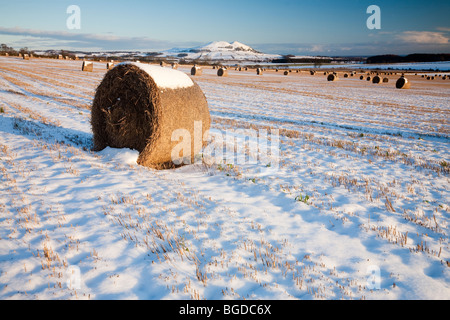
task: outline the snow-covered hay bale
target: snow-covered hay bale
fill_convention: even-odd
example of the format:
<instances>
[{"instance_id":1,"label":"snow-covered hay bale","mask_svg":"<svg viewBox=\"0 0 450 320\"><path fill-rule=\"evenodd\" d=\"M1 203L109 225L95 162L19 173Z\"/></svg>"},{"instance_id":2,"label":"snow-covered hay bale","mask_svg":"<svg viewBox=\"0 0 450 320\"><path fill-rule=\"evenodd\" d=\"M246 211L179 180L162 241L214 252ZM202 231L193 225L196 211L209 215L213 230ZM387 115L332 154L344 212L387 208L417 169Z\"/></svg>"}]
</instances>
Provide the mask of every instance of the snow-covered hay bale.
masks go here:
<instances>
[{"instance_id":1,"label":"snow-covered hay bale","mask_svg":"<svg viewBox=\"0 0 450 320\"><path fill-rule=\"evenodd\" d=\"M25 60L29 60L30 58L31 57L27 54L23 54L23 59Z\"/></svg>"},{"instance_id":2,"label":"snow-covered hay bale","mask_svg":"<svg viewBox=\"0 0 450 320\"><path fill-rule=\"evenodd\" d=\"M187 75L181 71L138 63L121 63L107 73L97 89L91 110L91 122L93 133L95 151L100 151L108 146L114 148L129 148L139 151L138 164L149 167L159 169L172 168L187 160L194 161L194 155L201 151L204 133L210 128L210 115L206 98L199 86ZM181 141L189 147L181 152L173 152Z\"/></svg>"},{"instance_id":3,"label":"snow-covered hay bale","mask_svg":"<svg viewBox=\"0 0 450 320\"><path fill-rule=\"evenodd\" d=\"M327 78L328 81L337 81L338 79L338 78L337 74L329 74Z\"/></svg>"},{"instance_id":4,"label":"snow-covered hay bale","mask_svg":"<svg viewBox=\"0 0 450 320\"><path fill-rule=\"evenodd\" d=\"M228 76L228 72L227 68L222 67L218 69L217 74L220 77L226 77Z\"/></svg>"},{"instance_id":5,"label":"snow-covered hay bale","mask_svg":"<svg viewBox=\"0 0 450 320\"><path fill-rule=\"evenodd\" d=\"M402 76L402 77L399 78L396 83L396 88L399 89L409 89L411 85L411 84L408 80L408 79Z\"/></svg>"},{"instance_id":6,"label":"snow-covered hay bale","mask_svg":"<svg viewBox=\"0 0 450 320\"><path fill-rule=\"evenodd\" d=\"M82 66L82 71L91 72L93 71L93 62L83 61Z\"/></svg>"},{"instance_id":7,"label":"snow-covered hay bale","mask_svg":"<svg viewBox=\"0 0 450 320\"><path fill-rule=\"evenodd\" d=\"M106 69L109 70L113 68L114 67L114 63L112 62L108 62L106 65Z\"/></svg>"},{"instance_id":8,"label":"snow-covered hay bale","mask_svg":"<svg viewBox=\"0 0 450 320\"><path fill-rule=\"evenodd\" d=\"M202 70L201 68L197 66L193 66L191 69L191 75L194 76L201 76L202 74Z\"/></svg>"},{"instance_id":9,"label":"snow-covered hay bale","mask_svg":"<svg viewBox=\"0 0 450 320\"><path fill-rule=\"evenodd\" d=\"M372 83L377 84L381 83L381 81L382 81L380 76L378 75L377 75L373 77L372 82Z\"/></svg>"}]
</instances>

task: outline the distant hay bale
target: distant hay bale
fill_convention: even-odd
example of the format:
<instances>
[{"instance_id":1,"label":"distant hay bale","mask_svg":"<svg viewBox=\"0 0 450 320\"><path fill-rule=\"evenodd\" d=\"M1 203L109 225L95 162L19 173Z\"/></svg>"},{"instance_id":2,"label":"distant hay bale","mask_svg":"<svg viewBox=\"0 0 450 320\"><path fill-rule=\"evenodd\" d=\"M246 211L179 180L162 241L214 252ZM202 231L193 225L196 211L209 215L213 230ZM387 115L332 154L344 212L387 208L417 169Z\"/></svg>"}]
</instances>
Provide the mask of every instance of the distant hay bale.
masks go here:
<instances>
[{"instance_id":1,"label":"distant hay bale","mask_svg":"<svg viewBox=\"0 0 450 320\"><path fill-rule=\"evenodd\" d=\"M344 78L348 78L349 76L346 72L344 75Z\"/></svg>"},{"instance_id":2,"label":"distant hay bale","mask_svg":"<svg viewBox=\"0 0 450 320\"><path fill-rule=\"evenodd\" d=\"M310 70L310 75L315 75L316 73L316 71L312 70Z\"/></svg>"},{"instance_id":3,"label":"distant hay bale","mask_svg":"<svg viewBox=\"0 0 450 320\"><path fill-rule=\"evenodd\" d=\"M10 54L6 52L5 55L5 57L8 57L9 55Z\"/></svg>"},{"instance_id":4,"label":"distant hay bale","mask_svg":"<svg viewBox=\"0 0 450 320\"><path fill-rule=\"evenodd\" d=\"M29 60L30 58L31 57L27 54L23 54L23 59L25 60Z\"/></svg>"},{"instance_id":5,"label":"distant hay bale","mask_svg":"<svg viewBox=\"0 0 450 320\"><path fill-rule=\"evenodd\" d=\"M366 79L367 81L371 81L371 77L369 75Z\"/></svg>"},{"instance_id":6,"label":"distant hay bale","mask_svg":"<svg viewBox=\"0 0 450 320\"><path fill-rule=\"evenodd\" d=\"M191 69L191 75L194 76L201 76L202 74L202 69L200 67L194 66Z\"/></svg>"},{"instance_id":7,"label":"distant hay bale","mask_svg":"<svg viewBox=\"0 0 450 320\"><path fill-rule=\"evenodd\" d=\"M337 81L338 79L338 78L337 74L329 74L327 78L328 81Z\"/></svg>"},{"instance_id":8,"label":"distant hay bale","mask_svg":"<svg viewBox=\"0 0 450 320\"><path fill-rule=\"evenodd\" d=\"M176 167L184 162L194 160L194 156L200 152L203 145L203 137L210 127L211 120L206 98L199 86L187 75L183 72L171 69L137 63L123 63L108 71L96 91L91 111L91 124L93 132L94 150L99 151L107 147L118 148L129 148L139 151L137 163L141 165L157 169L164 169ZM181 142L187 144L187 148L177 149Z\"/></svg>"},{"instance_id":9,"label":"distant hay bale","mask_svg":"<svg viewBox=\"0 0 450 320\"><path fill-rule=\"evenodd\" d=\"M396 83L396 88L399 89L409 89L411 85L409 81L404 77L403 76L399 78Z\"/></svg>"},{"instance_id":10,"label":"distant hay bale","mask_svg":"<svg viewBox=\"0 0 450 320\"><path fill-rule=\"evenodd\" d=\"M112 62L108 62L106 65L106 69L109 70L113 68L114 67L114 63Z\"/></svg>"},{"instance_id":11,"label":"distant hay bale","mask_svg":"<svg viewBox=\"0 0 450 320\"><path fill-rule=\"evenodd\" d=\"M59 54L61 55L58 55L58 59L61 60L63 59L63 55Z\"/></svg>"},{"instance_id":12,"label":"distant hay bale","mask_svg":"<svg viewBox=\"0 0 450 320\"><path fill-rule=\"evenodd\" d=\"M383 77L383 83L388 83L389 82L389 78L385 77L384 79Z\"/></svg>"},{"instance_id":13,"label":"distant hay bale","mask_svg":"<svg viewBox=\"0 0 450 320\"><path fill-rule=\"evenodd\" d=\"M177 63L172 63L171 65L172 69L173 69L177 70L179 66L179 64Z\"/></svg>"},{"instance_id":14,"label":"distant hay bale","mask_svg":"<svg viewBox=\"0 0 450 320\"><path fill-rule=\"evenodd\" d=\"M228 76L228 72L227 68L223 67L222 67L217 71L217 75L220 77L226 77Z\"/></svg>"},{"instance_id":15,"label":"distant hay bale","mask_svg":"<svg viewBox=\"0 0 450 320\"><path fill-rule=\"evenodd\" d=\"M289 73L286 69L286 71L284 71L284 75L286 76L290 74Z\"/></svg>"},{"instance_id":16,"label":"distant hay bale","mask_svg":"<svg viewBox=\"0 0 450 320\"><path fill-rule=\"evenodd\" d=\"M377 84L381 83L381 81L382 81L380 76L378 75L377 75L373 77L372 82L372 83Z\"/></svg>"},{"instance_id":17,"label":"distant hay bale","mask_svg":"<svg viewBox=\"0 0 450 320\"><path fill-rule=\"evenodd\" d=\"M91 72L93 72L93 62L83 61L82 66L82 71Z\"/></svg>"},{"instance_id":18,"label":"distant hay bale","mask_svg":"<svg viewBox=\"0 0 450 320\"><path fill-rule=\"evenodd\" d=\"M363 80L364 78L364 76L362 74L360 77L360 80Z\"/></svg>"},{"instance_id":19,"label":"distant hay bale","mask_svg":"<svg viewBox=\"0 0 450 320\"><path fill-rule=\"evenodd\" d=\"M263 70L261 68L257 68L256 73L258 75L263 75Z\"/></svg>"}]
</instances>

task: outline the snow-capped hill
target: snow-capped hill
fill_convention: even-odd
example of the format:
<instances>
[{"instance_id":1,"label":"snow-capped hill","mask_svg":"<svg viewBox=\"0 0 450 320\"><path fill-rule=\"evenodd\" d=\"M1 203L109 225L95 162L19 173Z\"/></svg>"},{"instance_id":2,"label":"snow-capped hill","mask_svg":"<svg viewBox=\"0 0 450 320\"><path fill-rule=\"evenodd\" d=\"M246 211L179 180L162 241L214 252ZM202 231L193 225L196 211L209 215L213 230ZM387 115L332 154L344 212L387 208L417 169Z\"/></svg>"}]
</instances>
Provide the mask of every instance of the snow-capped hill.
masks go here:
<instances>
[{"instance_id":1,"label":"snow-capped hill","mask_svg":"<svg viewBox=\"0 0 450 320\"><path fill-rule=\"evenodd\" d=\"M231 44L225 41L214 41L204 46L197 48L197 50L202 51L244 51L256 53L259 53L251 47L236 41L232 42Z\"/></svg>"},{"instance_id":2,"label":"snow-capped hill","mask_svg":"<svg viewBox=\"0 0 450 320\"><path fill-rule=\"evenodd\" d=\"M214 62L215 61L235 61L242 62L246 61L257 62L264 62L279 58L279 55L265 54L258 51L245 44L235 41L231 43L224 41L214 41L205 45L191 48L181 49L177 48L165 51L159 57L170 57L188 60L206 60Z\"/></svg>"}]
</instances>

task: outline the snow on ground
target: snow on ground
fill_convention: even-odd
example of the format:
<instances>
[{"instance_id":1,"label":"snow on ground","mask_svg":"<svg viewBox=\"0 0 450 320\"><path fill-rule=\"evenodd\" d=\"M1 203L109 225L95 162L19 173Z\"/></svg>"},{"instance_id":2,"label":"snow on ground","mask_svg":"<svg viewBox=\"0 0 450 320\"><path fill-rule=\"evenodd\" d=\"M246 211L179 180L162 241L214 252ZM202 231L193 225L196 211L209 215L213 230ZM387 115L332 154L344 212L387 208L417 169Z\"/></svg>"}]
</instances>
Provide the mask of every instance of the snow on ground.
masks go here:
<instances>
[{"instance_id":1,"label":"snow on ground","mask_svg":"<svg viewBox=\"0 0 450 320\"><path fill-rule=\"evenodd\" d=\"M412 90L396 90L393 83L375 85L355 77L329 83L324 76L297 74L285 76L270 71L259 77L253 72L230 71L229 77L216 77L215 70L205 69L201 77L194 77L208 99L212 118L211 141L203 154L205 161L173 170L157 171L136 165L137 151L108 148L97 153L91 151L90 104L106 69L105 64L95 63L93 74L81 72L81 62L36 59L28 61L12 58L0 58L0 299L450 299L449 196L449 82L442 80L429 81L411 76ZM181 72L189 73L189 67L180 67ZM228 153L222 153L225 140Z\"/></svg>"}]
</instances>

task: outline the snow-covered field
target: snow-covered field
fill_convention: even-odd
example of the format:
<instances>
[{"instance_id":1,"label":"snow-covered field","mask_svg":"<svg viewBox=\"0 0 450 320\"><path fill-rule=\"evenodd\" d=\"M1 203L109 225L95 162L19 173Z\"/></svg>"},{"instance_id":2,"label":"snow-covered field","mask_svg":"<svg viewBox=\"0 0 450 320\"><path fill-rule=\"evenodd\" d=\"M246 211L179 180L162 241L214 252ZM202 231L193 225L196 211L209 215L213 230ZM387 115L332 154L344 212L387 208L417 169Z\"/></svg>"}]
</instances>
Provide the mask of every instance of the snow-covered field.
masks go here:
<instances>
[{"instance_id":1,"label":"snow-covered field","mask_svg":"<svg viewBox=\"0 0 450 320\"><path fill-rule=\"evenodd\" d=\"M94 73L81 73L81 61L0 59L0 299L450 299L449 197L450 149L450 80L427 81L419 76L410 76L411 90L396 90L394 75L389 83L376 85L354 77L328 83L323 75L310 76L305 72L287 76L271 71L257 77L254 71L242 72L230 70L229 77L219 78L211 68L195 79L208 99L212 120L210 149L221 149L221 137L237 159L213 154L203 162L167 171L157 171L136 165L137 151L106 149L99 153L91 152L90 106L96 89L106 70L105 63L94 63ZM277 148L272 154L249 146L255 134L262 138L265 133Z\"/></svg>"}]
</instances>

